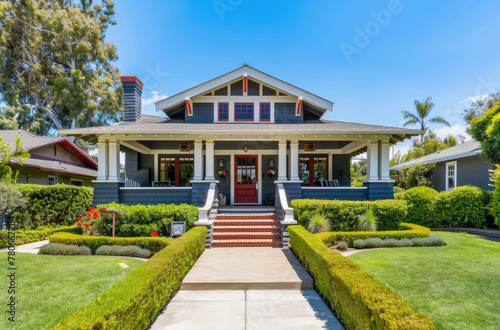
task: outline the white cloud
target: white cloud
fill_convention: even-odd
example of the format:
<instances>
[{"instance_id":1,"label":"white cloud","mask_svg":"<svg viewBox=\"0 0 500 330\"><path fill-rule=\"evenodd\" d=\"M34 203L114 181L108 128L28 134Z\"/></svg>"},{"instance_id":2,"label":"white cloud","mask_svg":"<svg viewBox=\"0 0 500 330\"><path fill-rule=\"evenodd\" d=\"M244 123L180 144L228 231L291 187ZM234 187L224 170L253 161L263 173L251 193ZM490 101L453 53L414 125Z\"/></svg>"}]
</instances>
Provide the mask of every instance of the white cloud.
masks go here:
<instances>
[{"instance_id":1,"label":"white cloud","mask_svg":"<svg viewBox=\"0 0 500 330\"><path fill-rule=\"evenodd\" d=\"M485 98L489 95L485 94L484 95L474 96L468 97L458 102L460 104L467 103L471 103L476 102L481 99Z\"/></svg>"},{"instance_id":2,"label":"white cloud","mask_svg":"<svg viewBox=\"0 0 500 330\"><path fill-rule=\"evenodd\" d=\"M443 127L439 129L434 131L438 137L442 139L446 138L450 134L454 136L459 141L458 137L461 136L465 137L465 142L469 141L473 138L466 132L467 128L465 125L456 124L450 127Z\"/></svg>"},{"instance_id":3,"label":"white cloud","mask_svg":"<svg viewBox=\"0 0 500 330\"><path fill-rule=\"evenodd\" d=\"M163 94L159 95L157 91L151 91L150 94L151 94L151 98L143 98L142 101L142 105L148 105L164 99L168 97L167 95Z\"/></svg>"}]
</instances>

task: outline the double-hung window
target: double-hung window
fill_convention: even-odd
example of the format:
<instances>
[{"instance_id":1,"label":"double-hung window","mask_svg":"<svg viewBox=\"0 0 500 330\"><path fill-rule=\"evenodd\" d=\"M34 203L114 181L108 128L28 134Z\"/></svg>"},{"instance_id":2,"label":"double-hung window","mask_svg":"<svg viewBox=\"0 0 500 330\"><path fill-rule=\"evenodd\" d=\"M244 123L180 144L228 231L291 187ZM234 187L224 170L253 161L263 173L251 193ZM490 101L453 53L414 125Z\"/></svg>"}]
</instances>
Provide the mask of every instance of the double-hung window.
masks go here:
<instances>
[{"instance_id":1,"label":"double-hung window","mask_svg":"<svg viewBox=\"0 0 500 330\"><path fill-rule=\"evenodd\" d=\"M222 103L218 103L218 121L228 121L229 119L229 105L228 103L224 103L220 102Z\"/></svg>"},{"instance_id":2,"label":"double-hung window","mask_svg":"<svg viewBox=\"0 0 500 330\"><path fill-rule=\"evenodd\" d=\"M446 163L446 190L450 190L454 189L457 185L457 161L453 162Z\"/></svg>"},{"instance_id":3,"label":"double-hung window","mask_svg":"<svg viewBox=\"0 0 500 330\"><path fill-rule=\"evenodd\" d=\"M270 103L260 103L260 121L263 122L269 122L271 114L270 113Z\"/></svg>"},{"instance_id":4,"label":"double-hung window","mask_svg":"<svg viewBox=\"0 0 500 330\"><path fill-rule=\"evenodd\" d=\"M56 177L54 176L48 176L48 185L56 185L57 183Z\"/></svg>"},{"instance_id":5,"label":"double-hung window","mask_svg":"<svg viewBox=\"0 0 500 330\"><path fill-rule=\"evenodd\" d=\"M254 121L254 104L252 103L235 103L234 106L234 120L237 121Z\"/></svg>"}]
</instances>

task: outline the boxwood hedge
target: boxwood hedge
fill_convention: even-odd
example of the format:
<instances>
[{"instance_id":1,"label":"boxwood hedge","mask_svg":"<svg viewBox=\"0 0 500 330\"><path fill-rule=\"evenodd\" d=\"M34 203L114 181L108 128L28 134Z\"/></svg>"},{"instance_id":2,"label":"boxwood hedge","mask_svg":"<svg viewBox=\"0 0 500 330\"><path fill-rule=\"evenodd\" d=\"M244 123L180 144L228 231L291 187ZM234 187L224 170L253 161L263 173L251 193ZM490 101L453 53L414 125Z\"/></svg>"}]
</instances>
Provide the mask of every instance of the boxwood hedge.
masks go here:
<instances>
[{"instance_id":1,"label":"boxwood hedge","mask_svg":"<svg viewBox=\"0 0 500 330\"><path fill-rule=\"evenodd\" d=\"M171 296L178 288L182 280L204 250L207 227L197 227L192 229L155 255L138 268L133 271L121 281L116 284L81 309L64 320L52 329L147 329L158 313L165 307Z\"/></svg>"},{"instance_id":2,"label":"boxwood hedge","mask_svg":"<svg viewBox=\"0 0 500 330\"><path fill-rule=\"evenodd\" d=\"M403 194L402 198L407 201L408 205L408 217L406 221L412 223L419 224L425 226L430 226L432 222L432 218L431 209L432 204L439 194L440 193L431 188L422 186L409 189Z\"/></svg>"},{"instance_id":3,"label":"boxwood hedge","mask_svg":"<svg viewBox=\"0 0 500 330\"><path fill-rule=\"evenodd\" d=\"M158 251L165 248L174 241L174 239L161 237L120 237L98 236L85 236L68 233L56 233L50 237L50 243L58 243L74 245L84 245L89 247L94 255L99 246L108 245L120 245L124 246L129 245L136 245L142 248L152 251Z\"/></svg>"},{"instance_id":4,"label":"boxwood hedge","mask_svg":"<svg viewBox=\"0 0 500 330\"><path fill-rule=\"evenodd\" d=\"M375 214L379 219L377 224L378 230L395 230L399 229L399 224L406 219L407 213L407 207L406 202L397 200L359 201L322 200L302 199L291 200L290 206L294 208L294 215L299 224L306 227L312 214L318 212L324 214L327 219L329 219L332 231L348 231L352 229L357 222L359 216L365 213L368 208L372 208Z\"/></svg>"},{"instance_id":5,"label":"boxwood hedge","mask_svg":"<svg viewBox=\"0 0 500 330\"><path fill-rule=\"evenodd\" d=\"M296 225L288 227L292 249L294 253L314 277L317 290L330 303L338 317L346 329L432 329L436 328L430 317L422 313L415 313L401 298L388 287L369 274L363 271L349 259L330 249L316 236L310 233L301 226Z\"/></svg>"},{"instance_id":6,"label":"boxwood hedge","mask_svg":"<svg viewBox=\"0 0 500 330\"><path fill-rule=\"evenodd\" d=\"M18 245L26 244L40 241L48 239L52 233L60 232L64 232L77 234L81 235L83 233L82 228L75 226L70 227L58 227L54 228L48 227L40 227L36 229L32 230L16 230L12 232L15 236L15 244ZM0 233L0 248L4 248L9 246L8 237L8 231L3 229Z\"/></svg>"},{"instance_id":7,"label":"boxwood hedge","mask_svg":"<svg viewBox=\"0 0 500 330\"><path fill-rule=\"evenodd\" d=\"M316 235L322 242L328 246L333 246L342 241L346 242L352 248L354 240L371 238L392 239L401 239L421 237L430 237L430 229L422 226L408 223L401 223L399 226L401 230L387 231L367 231L335 232L318 233Z\"/></svg>"}]
</instances>

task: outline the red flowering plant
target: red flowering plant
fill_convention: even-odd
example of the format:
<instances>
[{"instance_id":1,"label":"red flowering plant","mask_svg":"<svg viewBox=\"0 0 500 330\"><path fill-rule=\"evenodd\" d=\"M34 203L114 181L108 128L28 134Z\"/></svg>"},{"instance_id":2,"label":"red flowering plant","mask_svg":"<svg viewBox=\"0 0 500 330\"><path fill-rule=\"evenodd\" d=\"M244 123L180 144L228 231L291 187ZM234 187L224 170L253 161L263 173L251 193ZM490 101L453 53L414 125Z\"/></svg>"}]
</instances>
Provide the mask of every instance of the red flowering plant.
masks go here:
<instances>
[{"instance_id":1,"label":"red flowering plant","mask_svg":"<svg viewBox=\"0 0 500 330\"><path fill-rule=\"evenodd\" d=\"M100 214L99 210L93 207L89 207L88 212L87 210L86 218L82 217L77 217L78 221L77 224L78 228L83 226L85 228L84 232L89 235L92 235L97 233L95 232L99 229L101 220Z\"/></svg>"},{"instance_id":2,"label":"red flowering plant","mask_svg":"<svg viewBox=\"0 0 500 330\"><path fill-rule=\"evenodd\" d=\"M159 235L157 231L152 231L154 232L151 232L150 236L153 237L157 237Z\"/></svg>"}]
</instances>

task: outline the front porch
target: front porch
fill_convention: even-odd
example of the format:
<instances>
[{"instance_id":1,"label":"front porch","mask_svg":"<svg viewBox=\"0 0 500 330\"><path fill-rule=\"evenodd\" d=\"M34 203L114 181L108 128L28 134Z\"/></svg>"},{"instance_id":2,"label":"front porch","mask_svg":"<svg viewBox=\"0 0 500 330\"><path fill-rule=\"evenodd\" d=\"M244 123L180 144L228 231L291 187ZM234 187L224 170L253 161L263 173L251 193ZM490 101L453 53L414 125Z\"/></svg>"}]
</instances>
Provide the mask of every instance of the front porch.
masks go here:
<instances>
[{"instance_id":1,"label":"front porch","mask_svg":"<svg viewBox=\"0 0 500 330\"><path fill-rule=\"evenodd\" d=\"M392 182L389 177L389 157L390 139L376 136L348 135L320 135L307 134L279 136L275 134L258 134L258 138L244 134L226 132L224 136L189 135L177 136L164 134L107 136L99 138L99 175L95 183L94 204L114 202L134 204L186 203L201 206L205 203L209 185L214 182L218 189L220 205L275 205L277 184L283 184L288 201L299 198L355 200L369 200L393 197ZM351 157L368 151L368 175L364 187L350 187L350 171ZM120 180L120 151L125 153L125 180Z\"/></svg>"}]
</instances>

